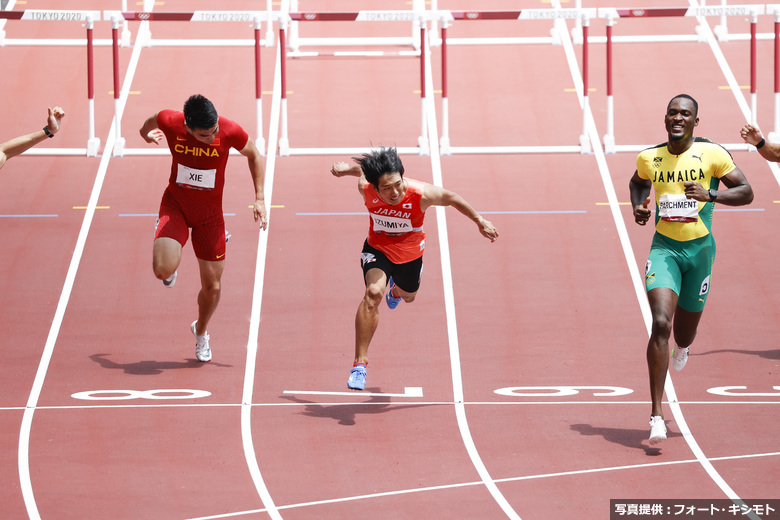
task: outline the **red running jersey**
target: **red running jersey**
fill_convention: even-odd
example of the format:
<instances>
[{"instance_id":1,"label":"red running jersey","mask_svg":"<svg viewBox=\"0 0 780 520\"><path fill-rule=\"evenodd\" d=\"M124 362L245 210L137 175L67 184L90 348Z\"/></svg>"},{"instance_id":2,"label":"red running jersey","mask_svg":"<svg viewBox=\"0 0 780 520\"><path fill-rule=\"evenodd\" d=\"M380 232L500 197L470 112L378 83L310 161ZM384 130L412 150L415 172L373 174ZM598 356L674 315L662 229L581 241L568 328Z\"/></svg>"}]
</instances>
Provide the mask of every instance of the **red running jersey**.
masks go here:
<instances>
[{"instance_id":1,"label":"red running jersey","mask_svg":"<svg viewBox=\"0 0 780 520\"><path fill-rule=\"evenodd\" d=\"M425 214L420 205L423 194L424 182L409 179L405 179L407 186L404 196L399 204L391 205L383 201L373 184L366 182L364 188L365 204L369 212L370 220L368 243L386 255L390 261L396 264L406 263L415 260L423 255L425 244L425 234L423 230L423 223Z\"/></svg>"},{"instance_id":2,"label":"red running jersey","mask_svg":"<svg viewBox=\"0 0 780 520\"><path fill-rule=\"evenodd\" d=\"M221 201L225 178L225 170L230 148L241 150L246 146L249 136L239 124L220 116L218 120L219 129L215 139L211 144L202 143L188 133L185 128L183 111L163 110L158 113L157 120L158 127L165 135L173 158L169 183L169 190L178 197L194 197L202 200L215 199Z\"/></svg>"}]
</instances>

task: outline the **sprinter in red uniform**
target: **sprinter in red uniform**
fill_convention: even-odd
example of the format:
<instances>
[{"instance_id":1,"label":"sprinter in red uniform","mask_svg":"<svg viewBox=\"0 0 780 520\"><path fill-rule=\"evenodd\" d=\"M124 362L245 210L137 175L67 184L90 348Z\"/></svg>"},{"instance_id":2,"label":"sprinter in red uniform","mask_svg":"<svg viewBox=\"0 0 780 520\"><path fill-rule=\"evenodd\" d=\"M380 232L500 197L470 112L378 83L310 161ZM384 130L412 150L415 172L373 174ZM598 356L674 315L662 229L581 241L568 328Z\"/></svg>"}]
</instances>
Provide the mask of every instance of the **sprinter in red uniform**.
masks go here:
<instances>
[{"instance_id":1,"label":"sprinter in red uniform","mask_svg":"<svg viewBox=\"0 0 780 520\"><path fill-rule=\"evenodd\" d=\"M217 306L220 295L220 282L224 267L226 238L222 206L225 169L230 149L235 148L248 159L248 165L254 186L254 218L266 230L267 220L264 199L264 171L261 154L246 132L236 123L218 115L212 103L202 95L193 95L185 102L183 112L164 110L149 117L140 129L140 134L148 143L159 144L165 136L172 155L172 164L168 185L162 198L153 249L153 268L155 276L168 287L173 287L182 253L191 227L193 248L198 261L202 286L198 296L198 319L191 324L191 329L196 338L196 356L201 362L211 361L211 353L207 325Z\"/></svg>"},{"instance_id":2,"label":"sprinter in red uniform","mask_svg":"<svg viewBox=\"0 0 780 520\"><path fill-rule=\"evenodd\" d=\"M358 177L358 189L368 210L370 218L369 233L361 254L366 291L356 313L356 336L354 364L348 380L348 387L357 390L365 389L368 362L367 351L372 337L378 325L379 306L384 295L389 308L394 309L402 300L410 304L414 300L420 284L425 238L423 223L425 212L430 206L452 206L476 223L481 234L493 242L499 237L496 228L476 212L462 197L441 187L403 177L404 168L395 148L381 148L354 158L357 164L350 166L342 161L334 164L330 172L337 177L348 176Z\"/></svg>"}]
</instances>

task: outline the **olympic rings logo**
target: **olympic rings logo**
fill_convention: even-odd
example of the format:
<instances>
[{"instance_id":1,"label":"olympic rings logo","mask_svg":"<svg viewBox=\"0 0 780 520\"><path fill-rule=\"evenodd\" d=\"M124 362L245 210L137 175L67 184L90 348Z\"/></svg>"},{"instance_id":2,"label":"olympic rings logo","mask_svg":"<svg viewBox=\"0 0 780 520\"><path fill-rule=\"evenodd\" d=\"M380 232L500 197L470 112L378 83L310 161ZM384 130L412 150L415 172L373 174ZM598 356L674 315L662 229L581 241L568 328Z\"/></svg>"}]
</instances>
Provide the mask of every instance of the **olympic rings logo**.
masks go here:
<instances>
[{"instance_id":1,"label":"olympic rings logo","mask_svg":"<svg viewBox=\"0 0 780 520\"><path fill-rule=\"evenodd\" d=\"M139 20L147 20L151 19L151 13L147 12L139 12L137 16Z\"/></svg>"},{"instance_id":2,"label":"olympic rings logo","mask_svg":"<svg viewBox=\"0 0 780 520\"><path fill-rule=\"evenodd\" d=\"M146 399L154 400L173 399L195 399L211 396L210 392L202 390L182 389L157 389L144 391L132 390L101 390L78 392L71 395L72 398L84 400L123 400Z\"/></svg>"},{"instance_id":3,"label":"olympic rings logo","mask_svg":"<svg viewBox=\"0 0 780 520\"><path fill-rule=\"evenodd\" d=\"M317 14L315 13L305 13L303 17L307 20L316 20L317 18Z\"/></svg>"},{"instance_id":4,"label":"olympic rings logo","mask_svg":"<svg viewBox=\"0 0 780 520\"><path fill-rule=\"evenodd\" d=\"M465 15L466 18L471 20L478 19L480 16L481 15L477 12L467 12Z\"/></svg>"},{"instance_id":5,"label":"olympic rings logo","mask_svg":"<svg viewBox=\"0 0 780 520\"><path fill-rule=\"evenodd\" d=\"M641 17L645 16L646 13L645 10L641 9L634 9L636 10L632 10L632 15L635 17Z\"/></svg>"}]
</instances>

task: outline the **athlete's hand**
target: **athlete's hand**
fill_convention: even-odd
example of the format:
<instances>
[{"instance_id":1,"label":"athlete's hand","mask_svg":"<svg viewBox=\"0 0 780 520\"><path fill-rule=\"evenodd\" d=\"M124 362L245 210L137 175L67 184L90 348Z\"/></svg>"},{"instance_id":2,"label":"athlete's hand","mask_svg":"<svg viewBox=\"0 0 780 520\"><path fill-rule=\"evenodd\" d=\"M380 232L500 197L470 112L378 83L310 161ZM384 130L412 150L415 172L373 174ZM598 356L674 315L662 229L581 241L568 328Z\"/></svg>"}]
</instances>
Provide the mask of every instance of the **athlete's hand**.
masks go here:
<instances>
[{"instance_id":1,"label":"athlete's hand","mask_svg":"<svg viewBox=\"0 0 780 520\"><path fill-rule=\"evenodd\" d=\"M61 107L57 106L53 108L48 108L48 112L47 125L49 130L51 134L56 134L60 127L60 123L61 119L66 115L64 111Z\"/></svg>"},{"instance_id":2,"label":"athlete's hand","mask_svg":"<svg viewBox=\"0 0 780 520\"><path fill-rule=\"evenodd\" d=\"M741 137L749 144L755 146L760 142L763 137L761 132L759 128L753 125L749 124L745 124L742 128L740 132Z\"/></svg>"},{"instance_id":3,"label":"athlete's hand","mask_svg":"<svg viewBox=\"0 0 780 520\"><path fill-rule=\"evenodd\" d=\"M485 220L484 218L480 217L480 221L478 223L481 234L492 242L495 242L499 235L498 231L493 225L490 221Z\"/></svg>"},{"instance_id":4,"label":"athlete's hand","mask_svg":"<svg viewBox=\"0 0 780 520\"><path fill-rule=\"evenodd\" d=\"M263 230L266 230L268 223L266 210L264 200L256 200L253 209L255 223L259 221Z\"/></svg>"},{"instance_id":5,"label":"athlete's hand","mask_svg":"<svg viewBox=\"0 0 780 520\"><path fill-rule=\"evenodd\" d=\"M350 168L348 164L344 162L338 162L332 165L331 172L335 177L340 177L346 174Z\"/></svg>"},{"instance_id":6,"label":"athlete's hand","mask_svg":"<svg viewBox=\"0 0 780 520\"><path fill-rule=\"evenodd\" d=\"M163 138L165 134L159 129L155 129L142 136L147 143L151 144L155 144L159 145Z\"/></svg>"},{"instance_id":7,"label":"athlete's hand","mask_svg":"<svg viewBox=\"0 0 780 520\"><path fill-rule=\"evenodd\" d=\"M650 201L650 197L647 198L641 205L634 208L634 214L635 222L640 225L645 226L649 219L651 215L651 211L648 207Z\"/></svg>"},{"instance_id":8,"label":"athlete's hand","mask_svg":"<svg viewBox=\"0 0 780 520\"><path fill-rule=\"evenodd\" d=\"M710 196L709 191L697 182L692 181L684 182L685 190L685 194L687 198L692 199L703 202L710 202Z\"/></svg>"}]
</instances>

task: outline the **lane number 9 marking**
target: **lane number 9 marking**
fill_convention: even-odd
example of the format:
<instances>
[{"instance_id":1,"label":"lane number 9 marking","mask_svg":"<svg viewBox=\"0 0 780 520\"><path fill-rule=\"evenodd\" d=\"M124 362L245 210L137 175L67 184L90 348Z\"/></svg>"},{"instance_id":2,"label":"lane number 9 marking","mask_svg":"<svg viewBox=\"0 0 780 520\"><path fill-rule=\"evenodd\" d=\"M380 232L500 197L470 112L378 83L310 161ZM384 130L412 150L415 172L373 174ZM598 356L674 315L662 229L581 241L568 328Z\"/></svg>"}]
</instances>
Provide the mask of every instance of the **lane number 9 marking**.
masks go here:
<instances>
[{"instance_id":1,"label":"lane number 9 marking","mask_svg":"<svg viewBox=\"0 0 780 520\"><path fill-rule=\"evenodd\" d=\"M508 387L495 390L494 393L501 395L513 397L557 397L570 396L579 394L580 390L592 391L593 396L619 396L631 394L633 390L628 388L608 386L521 386L519 387Z\"/></svg>"}]
</instances>

